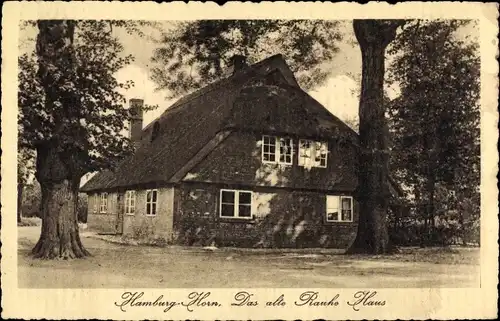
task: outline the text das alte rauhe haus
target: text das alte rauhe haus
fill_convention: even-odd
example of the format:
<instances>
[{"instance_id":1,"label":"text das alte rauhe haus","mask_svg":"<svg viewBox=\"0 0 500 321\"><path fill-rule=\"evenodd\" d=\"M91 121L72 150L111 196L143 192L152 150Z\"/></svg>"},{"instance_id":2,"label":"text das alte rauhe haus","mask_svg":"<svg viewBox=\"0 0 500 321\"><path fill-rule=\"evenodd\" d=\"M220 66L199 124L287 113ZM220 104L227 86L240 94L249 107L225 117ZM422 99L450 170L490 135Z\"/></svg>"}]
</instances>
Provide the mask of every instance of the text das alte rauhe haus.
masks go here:
<instances>
[{"instance_id":1,"label":"text das alte rauhe haus","mask_svg":"<svg viewBox=\"0 0 500 321\"><path fill-rule=\"evenodd\" d=\"M121 296L121 300L115 302L115 304L121 311L126 312L129 308L146 307L157 307L162 308L165 313L176 307L181 307L186 309L191 312L198 308L216 308L225 306L238 307L282 307L291 305L301 307L336 307L342 304L346 304L351 307L355 311L359 311L364 308L383 307L387 301L379 299L377 291L369 291L368 290L355 292L349 295L343 300L338 293L332 296L321 295L319 291L305 291L293 298L289 298L282 294L271 300L260 301L254 293L246 291L240 291L236 293L230 302L224 303L214 299L212 292L198 292L194 291L188 294L185 300L169 300L162 295L149 299L144 292L124 292Z\"/></svg>"}]
</instances>

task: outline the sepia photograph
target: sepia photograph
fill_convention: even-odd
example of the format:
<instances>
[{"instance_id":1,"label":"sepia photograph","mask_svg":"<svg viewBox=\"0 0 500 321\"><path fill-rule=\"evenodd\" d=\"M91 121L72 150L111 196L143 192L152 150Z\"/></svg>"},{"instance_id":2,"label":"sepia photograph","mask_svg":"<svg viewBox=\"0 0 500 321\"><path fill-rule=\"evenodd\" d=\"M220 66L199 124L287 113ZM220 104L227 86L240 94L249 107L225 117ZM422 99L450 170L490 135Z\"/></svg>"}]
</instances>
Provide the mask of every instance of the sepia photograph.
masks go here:
<instances>
[{"instance_id":1,"label":"sepia photograph","mask_svg":"<svg viewBox=\"0 0 500 321\"><path fill-rule=\"evenodd\" d=\"M3 215L2 243L6 229L15 229L15 281L19 290L119 289L112 308L118 312L136 306L169 306L159 296L129 289L186 289L193 306L225 306L207 292L192 292L188 289L244 288L231 296L232 306L251 306L254 289L320 289L295 296L295 306L333 306L343 295L321 297L321 289L358 289L348 307L386 305L375 289L480 289L484 284L482 259L485 221L483 205L484 144L496 145L497 136L482 141L482 84L481 18L442 17L336 18L220 18L215 15L197 19L124 19L118 18L18 19L17 50L17 74L9 74L9 81L16 85L17 108L9 126L17 125L15 162L7 169L2 154L2 172L17 172L17 191L2 181L2 205L6 188L18 197ZM11 216L17 211L17 227L5 226L5 216ZM2 132L7 124L2 114Z\"/></svg>"}]
</instances>

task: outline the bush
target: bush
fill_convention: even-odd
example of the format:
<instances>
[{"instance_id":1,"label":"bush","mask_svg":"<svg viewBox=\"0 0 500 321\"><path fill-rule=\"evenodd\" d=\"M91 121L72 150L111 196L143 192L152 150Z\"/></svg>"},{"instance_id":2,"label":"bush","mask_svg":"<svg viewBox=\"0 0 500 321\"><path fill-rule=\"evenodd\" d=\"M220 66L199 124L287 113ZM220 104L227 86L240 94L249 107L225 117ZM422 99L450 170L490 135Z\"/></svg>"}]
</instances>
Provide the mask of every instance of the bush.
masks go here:
<instances>
[{"instance_id":1,"label":"bush","mask_svg":"<svg viewBox=\"0 0 500 321\"><path fill-rule=\"evenodd\" d=\"M434 229L429 225L426 232L423 222L415 220L407 219L397 225L391 224L389 228L389 233L391 240L395 245L404 246L420 246L425 235L426 241L426 245L435 245L439 246L480 244L479 223L477 221L461 223L457 220L451 219L441 219L436 216Z\"/></svg>"},{"instance_id":2,"label":"bush","mask_svg":"<svg viewBox=\"0 0 500 321\"><path fill-rule=\"evenodd\" d=\"M22 217L30 218L33 217L41 218L41 191L39 183L36 181L30 184L25 186L24 189L22 203L21 207L22 211ZM88 199L87 195L83 193L79 193L78 197L77 212L78 221L82 223L87 223L88 205Z\"/></svg>"},{"instance_id":3,"label":"bush","mask_svg":"<svg viewBox=\"0 0 500 321\"><path fill-rule=\"evenodd\" d=\"M82 193L80 193L78 198L77 211L78 222L85 223L87 223L88 209L88 198L86 194Z\"/></svg>"},{"instance_id":4,"label":"bush","mask_svg":"<svg viewBox=\"0 0 500 321\"><path fill-rule=\"evenodd\" d=\"M21 220L21 222L18 222L17 226L21 227L36 226L40 226L41 224L41 219L36 217L32 217L26 218L28 217L23 217Z\"/></svg>"}]
</instances>

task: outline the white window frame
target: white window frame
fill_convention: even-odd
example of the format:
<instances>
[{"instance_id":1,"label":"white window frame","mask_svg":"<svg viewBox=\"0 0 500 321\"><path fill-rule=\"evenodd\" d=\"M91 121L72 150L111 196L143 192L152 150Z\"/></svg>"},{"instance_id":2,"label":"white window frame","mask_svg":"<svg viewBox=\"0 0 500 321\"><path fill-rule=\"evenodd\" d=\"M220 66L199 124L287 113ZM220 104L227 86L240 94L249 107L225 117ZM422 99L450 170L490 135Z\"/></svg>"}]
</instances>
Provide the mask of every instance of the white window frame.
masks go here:
<instances>
[{"instance_id":1,"label":"white window frame","mask_svg":"<svg viewBox=\"0 0 500 321\"><path fill-rule=\"evenodd\" d=\"M145 209L145 215L148 216L156 216L158 212L158 190L156 189L147 189L149 190L146 190L145 198L146 196ZM155 193L156 193L156 199L153 203L153 193L149 202L147 198L148 192ZM150 206L151 211L153 207L152 205L154 204L155 206L155 213L148 213L148 203Z\"/></svg>"},{"instance_id":2,"label":"white window frame","mask_svg":"<svg viewBox=\"0 0 500 321\"><path fill-rule=\"evenodd\" d=\"M328 163L327 164L328 158L328 143L323 141L315 141L314 144L315 149L314 158L314 163L316 167L322 168L326 168ZM323 159L321 154L317 155L316 154L318 150L321 151L321 149L324 145L325 151L324 158L325 162L324 165L321 165L321 159ZM317 159L319 155L320 159L318 163L316 160L316 157Z\"/></svg>"},{"instance_id":3,"label":"white window frame","mask_svg":"<svg viewBox=\"0 0 500 321\"><path fill-rule=\"evenodd\" d=\"M354 213L353 202L353 198L352 196L340 195L327 195L326 198L326 206L325 217L325 221L329 223L344 223L353 222ZM337 202L338 206L337 211L337 219L335 220L328 219L328 214L329 210L328 203L328 199L333 197L337 198ZM350 201L350 209L351 211L350 220L342 220L342 200L344 199L349 199Z\"/></svg>"},{"instance_id":4,"label":"white window frame","mask_svg":"<svg viewBox=\"0 0 500 321\"><path fill-rule=\"evenodd\" d=\"M284 137L267 135L262 135L261 159L263 163L268 163L286 165L293 165L294 152L293 139L288 137ZM281 140L288 139L290 140L290 161L288 162L284 161L280 161L281 155ZM271 155L271 153L264 151L264 147L270 145L265 143L266 138L275 143L274 144L275 149L274 154L274 161L265 160L264 155Z\"/></svg>"},{"instance_id":5,"label":"white window frame","mask_svg":"<svg viewBox=\"0 0 500 321\"><path fill-rule=\"evenodd\" d=\"M129 190L125 192L125 214L128 215L133 215L135 214L136 202L136 195L135 190Z\"/></svg>"},{"instance_id":6,"label":"white window frame","mask_svg":"<svg viewBox=\"0 0 500 321\"><path fill-rule=\"evenodd\" d=\"M221 189L219 195L219 217L225 219L234 219L249 220L253 219L253 192L249 190L224 189ZM234 216L223 216L222 213L222 204L223 206L222 197L222 193L225 192L233 192L234 194L234 203L234 208L233 212ZM239 216L239 193L241 192L246 193L250 193L250 216L248 217L243 216Z\"/></svg>"},{"instance_id":7,"label":"white window frame","mask_svg":"<svg viewBox=\"0 0 500 321\"><path fill-rule=\"evenodd\" d=\"M108 197L109 197L107 192L102 192L104 193L100 193L99 202L99 213L107 213L108 207Z\"/></svg>"},{"instance_id":8,"label":"white window frame","mask_svg":"<svg viewBox=\"0 0 500 321\"><path fill-rule=\"evenodd\" d=\"M328 162L328 142L324 141L318 141L307 139L300 139L298 147L299 152L298 153L298 165L304 167L310 167L327 168ZM316 155L318 150L322 150L323 145L327 152L324 154L324 158L321 157L321 154L319 155L320 159L319 161L316 161L317 156ZM302 155L309 152L309 157L305 159L309 159L309 165ZM306 149L302 147L306 143L310 146ZM325 161L323 166L321 163L322 158Z\"/></svg>"}]
</instances>

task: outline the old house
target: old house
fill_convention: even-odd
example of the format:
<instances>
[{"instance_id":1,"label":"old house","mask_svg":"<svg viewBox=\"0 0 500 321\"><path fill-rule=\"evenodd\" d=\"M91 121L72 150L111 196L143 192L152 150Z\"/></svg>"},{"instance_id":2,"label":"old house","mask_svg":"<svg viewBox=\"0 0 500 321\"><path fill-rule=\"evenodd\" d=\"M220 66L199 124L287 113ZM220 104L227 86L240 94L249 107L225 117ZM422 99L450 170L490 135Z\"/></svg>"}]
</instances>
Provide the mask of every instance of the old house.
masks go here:
<instances>
[{"instance_id":1,"label":"old house","mask_svg":"<svg viewBox=\"0 0 500 321\"><path fill-rule=\"evenodd\" d=\"M353 240L357 230L358 204L354 195L357 185L356 177L358 137L356 133L300 88L294 76L281 55L276 55L252 65L247 65L243 56L235 57L231 73L225 78L198 90L180 99L155 120L143 129L141 106L144 102L136 99L130 100L130 107L137 111L131 123L131 138L136 146L135 154L126 159L113 171L101 172L90 179L82 189L89 197L88 227L104 233L115 233L130 237L162 240L170 243L231 246L296 247L323 247L346 248Z\"/></svg>"}]
</instances>

